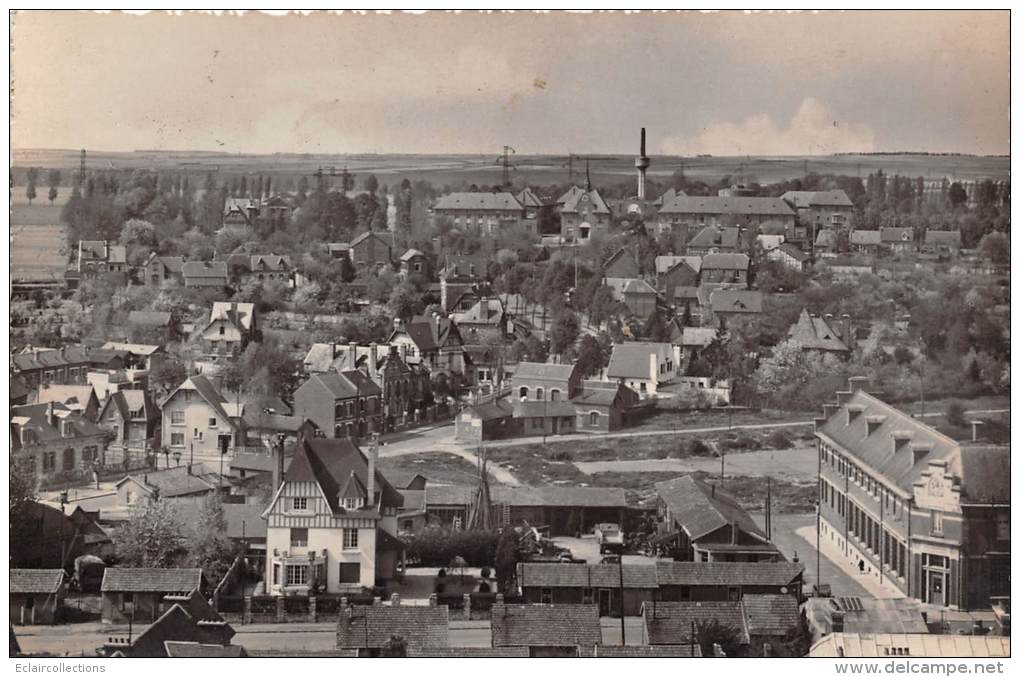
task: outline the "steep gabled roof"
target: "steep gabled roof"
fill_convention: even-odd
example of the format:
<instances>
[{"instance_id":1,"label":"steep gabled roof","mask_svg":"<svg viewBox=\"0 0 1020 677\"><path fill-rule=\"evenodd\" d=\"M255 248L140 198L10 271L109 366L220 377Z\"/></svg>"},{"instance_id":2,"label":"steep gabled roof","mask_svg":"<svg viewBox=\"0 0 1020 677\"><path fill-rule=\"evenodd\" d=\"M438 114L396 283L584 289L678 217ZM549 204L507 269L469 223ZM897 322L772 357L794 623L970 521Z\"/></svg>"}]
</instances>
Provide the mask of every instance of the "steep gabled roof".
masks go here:
<instances>
[{"instance_id":1,"label":"steep gabled roof","mask_svg":"<svg viewBox=\"0 0 1020 677\"><path fill-rule=\"evenodd\" d=\"M596 188L589 191L578 189L577 191L569 192L561 208L561 213L576 213L580 211L581 205L588 201L593 205L595 214L609 214L610 210L607 204Z\"/></svg>"},{"instance_id":2,"label":"steep gabled roof","mask_svg":"<svg viewBox=\"0 0 1020 677\"><path fill-rule=\"evenodd\" d=\"M657 355L657 365L665 364L666 361L671 361L673 357L672 345L666 343L634 342L614 344L606 375L610 378L639 378L646 379L651 377L650 356Z\"/></svg>"},{"instance_id":3,"label":"steep gabled roof","mask_svg":"<svg viewBox=\"0 0 1020 677\"><path fill-rule=\"evenodd\" d=\"M246 332L251 330L256 306L252 303L222 302L214 302L211 312L209 323L210 325L217 320L227 320L241 331Z\"/></svg>"},{"instance_id":4,"label":"steep gabled roof","mask_svg":"<svg viewBox=\"0 0 1020 677\"><path fill-rule=\"evenodd\" d=\"M185 278L221 278L225 281L228 273L226 261L189 261L182 264L181 271Z\"/></svg>"},{"instance_id":5,"label":"steep gabled roof","mask_svg":"<svg viewBox=\"0 0 1020 677\"><path fill-rule=\"evenodd\" d=\"M880 231L882 243L906 243L914 241L914 233L912 228L906 227L882 227Z\"/></svg>"},{"instance_id":6,"label":"steep gabled roof","mask_svg":"<svg viewBox=\"0 0 1020 677\"><path fill-rule=\"evenodd\" d=\"M680 256L662 255L655 258L655 268L657 274L665 274L678 266L686 264L689 267L696 273L700 272L702 264L702 257L698 256Z\"/></svg>"},{"instance_id":7,"label":"steep gabled roof","mask_svg":"<svg viewBox=\"0 0 1020 677\"><path fill-rule=\"evenodd\" d=\"M765 535L757 525L752 517L741 507L735 498L698 479L688 475L656 483L655 488L660 498L666 503L672 517L684 530L693 542L731 524L739 527L743 532L767 542Z\"/></svg>"},{"instance_id":8,"label":"steep gabled roof","mask_svg":"<svg viewBox=\"0 0 1020 677\"><path fill-rule=\"evenodd\" d=\"M593 604L538 604L518 605L496 604L491 609L492 646L496 647L507 646L526 646L591 647L602 642L602 637L598 606Z\"/></svg>"},{"instance_id":9,"label":"steep gabled roof","mask_svg":"<svg viewBox=\"0 0 1020 677\"><path fill-rule=\"evenodd\" d=\"M850 350L840 336L823 318L811 315L805 307L801 313L797 321L790 329L787 338L798 343L803 349L839 352L846 352Z\"/></svg>"},{"instance_id":10,"label":"steep gabled roof","mask_svg":"<svg viewBox=\"0 0 1020 677\"><path fill-rule=\"evenodd\" d=\"M347 483L352 473L356 475L362 486L366 486L368 462L362 451L349 438L335 439L302 439L298 444L284 477L284 482L316 482L321 489L332 511L336 514L344 512L339 501L341 491ZM380 494L383 507L401 507L404 499L399 492L393 488L377 468L375 481L376 491ZM367 504L364 510L375 512L376 506Z\"/></svg>"}]
</instances>

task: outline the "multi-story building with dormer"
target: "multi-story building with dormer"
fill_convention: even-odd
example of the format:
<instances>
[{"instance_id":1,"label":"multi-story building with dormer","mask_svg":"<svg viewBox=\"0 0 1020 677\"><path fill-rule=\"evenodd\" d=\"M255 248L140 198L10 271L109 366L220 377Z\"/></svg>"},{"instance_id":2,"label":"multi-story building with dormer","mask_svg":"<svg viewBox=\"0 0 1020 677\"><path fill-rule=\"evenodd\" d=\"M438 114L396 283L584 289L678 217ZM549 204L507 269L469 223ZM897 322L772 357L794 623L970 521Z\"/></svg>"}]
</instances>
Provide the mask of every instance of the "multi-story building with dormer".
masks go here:
<instances>
[{"instance_id":1,"label":"multi-story building with dormer","mask_svg":"<svg viewBox=\"0 0 1020 677\"><path fill-rule=\"evenodd\" d=\"M298 442L294 454L271 503L263 515L267 520L266 592L273 595L306 595L320 593L354 593L392 580L404 549L403 543L396 538L398 509L403 505L403 498L376 468L376 448L373 444L367 455L349 439L303 439Z\"/></svg>"},{"instance_id":2,"label":"multi-story building with dormer","mask_svg":"<svg viewBox=\"0 0 1020 677\"><path fill-rule=\"evenodd\" d=\"M897 589L905 595L937 607L984 609L1010 595L1010 522L1009 447L959 442L867 393L867 378L852 378L849 389L836 393L836 403L826 405L823 417L816 420L819 461L820 539L841 553L857 570Z\"/></svg>"}]
</instances>

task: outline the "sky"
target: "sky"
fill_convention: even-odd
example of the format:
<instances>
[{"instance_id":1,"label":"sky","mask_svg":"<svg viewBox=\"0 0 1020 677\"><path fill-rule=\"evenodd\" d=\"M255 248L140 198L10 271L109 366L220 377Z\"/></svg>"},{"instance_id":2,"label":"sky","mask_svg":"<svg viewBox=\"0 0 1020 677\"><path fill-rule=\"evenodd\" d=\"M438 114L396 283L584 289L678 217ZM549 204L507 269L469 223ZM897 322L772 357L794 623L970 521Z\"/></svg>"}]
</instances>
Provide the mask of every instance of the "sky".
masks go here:
<instances>
[{"instance_id":1,"label":"sky","mask_svg":"<svg viewBox=\"0 0 1020 677\"><path fill-rule=\"evenodd\" d=\"M12 145L16 148L86 148L111 151L145 149L244 152L493 154L507 144L526 154L635 154L640 126L648 127L648 154L794 155L908 150L986 154L1009 154L1009 12L863 12L821 13L615 13L391 14L231 15L147 13L16 12L12 30Z\"/></svg>"}]
</instances>

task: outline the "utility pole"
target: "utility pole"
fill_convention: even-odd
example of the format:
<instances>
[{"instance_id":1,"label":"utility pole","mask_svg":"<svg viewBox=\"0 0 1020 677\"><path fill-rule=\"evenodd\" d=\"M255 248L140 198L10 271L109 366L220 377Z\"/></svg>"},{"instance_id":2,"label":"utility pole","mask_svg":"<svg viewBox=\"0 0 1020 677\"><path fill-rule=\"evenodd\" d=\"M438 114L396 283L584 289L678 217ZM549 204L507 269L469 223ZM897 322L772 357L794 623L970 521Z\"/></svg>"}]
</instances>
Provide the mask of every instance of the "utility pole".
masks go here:
<instances>
[{"instance_id":1,"label":"utility pole","mask_svg":"<svg viewBox=\"0 0 1020 677\"><path fill-rule=\"evenodd\" d=\"M506 187L510 186L509 173L512 166L509 156L516 153L515 149L507 145L503 145L503 154L497 159L497 164L501 165L502 169L502 182L501 187Z\"/></svg>"},{"instance_id":2,"label":"utility pole","mask_svg":"<svg viewBox=\"0 0 1020 677\"><path fill-rule=\"evenodd\" d=\"M619 590L620 612L621 642L621 646L626 646L626 641L625 617L624 598L624 590L623 567L622 558L623 556L622 551L619 556Z\"/></svg>"}]
</instances>

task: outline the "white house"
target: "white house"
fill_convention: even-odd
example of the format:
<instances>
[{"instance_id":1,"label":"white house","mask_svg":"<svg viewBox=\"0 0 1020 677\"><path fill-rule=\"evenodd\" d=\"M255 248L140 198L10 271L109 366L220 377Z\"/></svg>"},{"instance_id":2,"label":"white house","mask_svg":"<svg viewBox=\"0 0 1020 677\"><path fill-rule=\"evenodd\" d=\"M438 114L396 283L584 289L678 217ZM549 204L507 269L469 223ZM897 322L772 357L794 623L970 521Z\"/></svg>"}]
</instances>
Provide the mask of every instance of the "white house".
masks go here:
<instances>
[{"instance_id":1,"label":"white house","mask_svg":"<svg viewBox=\"0 0 1020 677\"><path fill-rule=\"evenodd\" d=\"M267 520L266 590L274 595L357 592L392 579L405 547L396 537L398 509L403 505L403 496L391 486L376 468L376 450L373 446L367 456L349 439L302 438L271 503L263 515Z\"/></svg>"},{"instance_id":2,"label":"white house","mask_svg":"<svg viewBox=\"0 0 1020 677\"><path fill-rule=\"evenodd\" d=\"M659 387L670 383L683 373L679 346L674 346L668 343L629 342L614 345L607 371L608 380L620 382L638 393L642 399L657 395Z\"/></svg>"},{"instance_id":3,"label":"white house","mask_svg":"<svg viewBox=\"0 0 1020 677\"><path fill-rule=\"evenodd\" d=\"M205 376L193 375L177 387L162 403L161 441L164 448L169 448L171 454L180 453L185 462L204 460L219 462L221 438L226 438L228 450L225 460L231 459L235 445L245 445L245 438L242 420L243 404L227 400Z\"/></svg>"}]
</instances>

